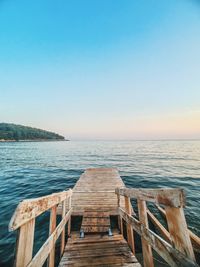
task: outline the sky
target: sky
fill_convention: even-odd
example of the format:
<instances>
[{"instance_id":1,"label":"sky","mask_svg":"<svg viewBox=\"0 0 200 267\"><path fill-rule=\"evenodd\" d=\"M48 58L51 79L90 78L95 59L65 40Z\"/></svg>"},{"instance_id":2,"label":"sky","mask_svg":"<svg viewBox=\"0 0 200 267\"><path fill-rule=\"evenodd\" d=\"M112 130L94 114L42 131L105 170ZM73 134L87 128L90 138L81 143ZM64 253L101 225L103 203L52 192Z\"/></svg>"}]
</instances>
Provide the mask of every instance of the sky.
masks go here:
<instances>
[{"instance_id":1,"label":"sky","mask_svg":"<svg viewBox=\"0 0 200 267\"><path fill-rule=\"evenodd\" d=\"M138 1L128 0L58 0L36 0L32 1L18 0L0 0L0 122L7 122L31 126L57 132L71 139L200 139L200 1L194 0L142 0Z\"/></svg>"}]
</instances>

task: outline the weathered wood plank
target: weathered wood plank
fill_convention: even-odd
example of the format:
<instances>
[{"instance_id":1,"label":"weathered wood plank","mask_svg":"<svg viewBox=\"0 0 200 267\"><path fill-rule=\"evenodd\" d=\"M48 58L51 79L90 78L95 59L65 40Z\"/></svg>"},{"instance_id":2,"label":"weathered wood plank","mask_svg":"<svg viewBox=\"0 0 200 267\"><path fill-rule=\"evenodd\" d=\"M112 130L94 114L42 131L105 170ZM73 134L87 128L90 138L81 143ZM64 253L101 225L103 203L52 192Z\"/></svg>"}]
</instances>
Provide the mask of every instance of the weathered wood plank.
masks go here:
<instances>
[{"instance_id":1,"label":"weathered wood plank","mask_svg":"<svg viewBox=\"0 0 200 267\"><path fill-rule=\"evenodd\" d=\"M61 235L61 244L60 251L61 257L64 251L65 243L65 227L64 227L62 232ZM62 221L65 217L66 211L66 200L64 200L62 204Z\"/></svg>"},{"instance_id":2,"label":"weathered wood plank","mask_svg":"<svg viewBox=\"0 0 200 267\"><path fill-rule=\"evenodd\" d=\"M171 244L172 242L170 234L165 228L159 221L150 211L151 210L147 209L147 213L149 218L154 225L159 231L165 240Z\"/></svg>"},{"instance_id":3,"label":"weathered wood plank","mask_svg":"<svg viewBox=\"0 0 200 267\"><path fill-rule=\"evenodd\" d=\"M58 225L54 231L49 237L37 253L32 260L28 265L28 267L38 267L43 265L47 258L50 252L55 245L56 240L58 239L62 231L70 217L72 213L72 207L67 213L65 216L65 217Z\"/></svg>"},{"instance_id":4,"label":"weathered wood plank","mask_svg":"<svg viewBox=\"0 0 200 267\"><path fill-rule=\"evenodd\" d=\"M50 219L49 231L49 235L50 237L55 230L56 228L56 214L57 206L55 206L51 208ZM54 245L51 250L49 256L48 263L48 267L54 267L55 259L55 245Z\"/></svg>"},{"instance_id":5,"label":"weathered wood plank","mask_svg":"<svg viewBox=\"0 0 200 267\"><path fill-rule=\"evenodd\" d=\"M175 246L175 248L184 254L189 258L195 262L195 258L191 242L188 231L184 213L183 208L167 207L165 207L167 221L168 227L172 240L172 241Z\"/></svg>"},{"instance_id":6,"label":"weathered wood plank","mask_svg":"<svg viewBox=\"0 0 200 267\"><path fill-rule=\"evenodd\" d=\"M162 204L167 206L178 207L183 207L185 204L185 198L184 191L181 189L167 189L169 188L161 189L141 189L123 188L116 188L115 192L118 194L132 198L135 198L151 202Z\"/></svg>"},{"instance_id":7,"label":"weathered wood plank","mask_svg":"<svg viewBox=\"0 0 200 267\"><path fill-rule=\"evenodd\" d=\"M141 267L137 260L131 251L127 243L124 239L122 235L117 234L111 237L107 235L93 234L89 235L82 239L78 238L77 240L78 233L72 233L71 238L70 237L67 245L66 245L64 254L58 267L75 266L122 266Z\"/></svg>"},{"instance_id":8,"label":"weathered wood plank","mask_svg":"<svg viewBox=\"0 0 200 267\"><path fill-rule=\"evenodd\" d=\"M141 236L142 244L142 249L143 259L144 267L153 267L154 265L152 251L152 249L149 243ZM147 228L149 228L148 222L147 211L146 202L143 200L138 199L138 210L140 222Z\"/></svg>"},{"instance_id":9,"label":"weathered wood plank","mask_svg":"<svg viewBox=\"0 0 200 267\"><path fill-rule=\"evenodd\" d=\"M193 249L199 253L200 253L200 238L196 235L189 229L188 230L189 234L193 247ZM166 213L164 209L158 205L156 205L156 206L160 212L162 216L166 219Z\"/></svg>"},{"instance_id":10,"label":"weathered wood plank","mask_svg":"<svg viewBox=\"0 0 200 267\"><path fill-rule=\"evenodd\" d=\"M32 220L21 226L21 227L19 230L17 244L16 253L15 266L18 267L24 267L28 265L32 258L33 247L34 235L35 223L35 219L32 219Z\"/></svg>"},{"instance_id":11,"label":"weathered wood plank","mask_svg":"<svg viewBox=\"0 0 200 267\"><path fill-rule=\"evenodd\" d=\"M123 228L123 218L122 220L121 216L118 215L118 226L119 230L123 237L123 231L124 233ZM117 198L117 205L119 209L120 206L120 196L118 193Z\"/></svg>"},{"instance_id":12,"label":"weathered wood plank","mask_svg":"<svg viewBox=\"0 0 200 267\"><path fill-rule=\"evenodd\" d=\"M195 262L188 258L182 253L176 249L174 248L167 242L159 236L150 230L148 229L135 218L127 214L123 209L119 208L119 213L122 218L128 223L132 225L133 229L149 243L152 247L169 265L173 267L180 267L178 266L187 267L191 267L198 266Z\"/></svg>"},{"instance_id":13,"label":"weathered wood plank","mask_svg":"<svg viewBox=\"0 0 200 267\"><path fill-rule=\"evenodd\" d=\"M70 236L71 230L71 215L68 221L67 230L68 238ZM69 200L68 203L68 209L70 210L72 206L71 203L71 195L68 200Z\"/></svg>"},{"instance_id":14,"label":"weathered wood plank","mask_svg":"<svg viewBox=\"0 0 200 267\"><path fill-rule=\"evenodd\" d=\"M107 212L95 212L95 213L92 211L85 211L82 222L81 228L85 233L104 232L108 232L108 231L110 227L110 220L109 213ZM96 215L94 218L94 214Z\"/></svg>"},{"instance_id":15,"label":"weathered wood plank","mask_svg":"<svg viewBox=\"0 0 200 267\"><path fill-rule=\"evenodd\" d=\"M127 235L128 243L130 247L134 254L135 252L135 250L134 239L132 226L127 223L126 225L127 231ZM125 197L125 209L127 213L127 214L131 215L131 210L132 212L130 200L128 197Z\"/></svg>"},{"instance_id":16,"label":"weathered wood plank","mask_svg":"<svg viewBox=\"0 0 200 267\"><path fill-rule=\"evenodd\" d=\"M188 228L188 230L190 237L193 247L193 248L196 252L200 253L200 238L196 235L190 230Z\"/></svg>"},{"instance_id":17,"label":"weathered wood plank","mask_svg":"<svg viewBox=\"0 0 200 267\"><path fill-rule=\"evenodd\" d=\"M190 237L192 243L193 249L199 253L200 253L200 238L196 235L189 229L188 230ZM156 206L160 212L164 219L166 219L166 213L164 209L158 205L156 205Z\"/></svg>"},{"instance_id":18,"label":"weathered wood plank","mask_svg":"<svg viewBox=\"0 0 200 267\"><path fill-rule=\"evenodd\" d=\"M71 190L61 192L59 193L52 194L47 196L34 199L30 199L22 201L17 207L11 219L9 226L9 230L11 231L15 230L30 220L38 216L44 212L48 210L54 206L60 203L64 200L72 195L72 190L70 189Z\"/></svg>"}]
</instances>

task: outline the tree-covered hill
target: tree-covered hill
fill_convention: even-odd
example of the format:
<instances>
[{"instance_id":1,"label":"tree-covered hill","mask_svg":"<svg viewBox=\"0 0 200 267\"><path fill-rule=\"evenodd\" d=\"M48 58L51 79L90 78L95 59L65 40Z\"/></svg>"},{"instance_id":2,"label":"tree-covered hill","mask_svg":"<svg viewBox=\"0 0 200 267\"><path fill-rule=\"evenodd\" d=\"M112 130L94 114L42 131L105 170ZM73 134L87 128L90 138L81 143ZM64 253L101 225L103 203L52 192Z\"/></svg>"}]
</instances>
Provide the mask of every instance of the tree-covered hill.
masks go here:
<instances>
[{"instance_id":1,"label":"tree-covered hill","mask_svg":"<svg viewBox=\"0 0 200 267\"><path fill-rule=\"evenodd\" d=\"M64 140L66 139L62 136L55 133L39 129L25 126L8 123L0 123L0 140L11 140L15 141L26 140L34 141L41 140L39 141L46 140Z\"/></svg>"}]
</instances>

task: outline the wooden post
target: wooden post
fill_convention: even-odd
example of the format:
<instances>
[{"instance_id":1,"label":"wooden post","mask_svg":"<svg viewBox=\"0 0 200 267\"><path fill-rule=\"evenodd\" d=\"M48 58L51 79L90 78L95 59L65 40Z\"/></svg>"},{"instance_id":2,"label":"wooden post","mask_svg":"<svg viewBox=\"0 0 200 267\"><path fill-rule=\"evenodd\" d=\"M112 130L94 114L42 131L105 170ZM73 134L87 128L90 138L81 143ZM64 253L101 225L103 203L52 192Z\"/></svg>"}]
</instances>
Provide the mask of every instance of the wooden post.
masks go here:
<instances>
[{"instance_id":1,"label":"wooden post","mask_svg":"<svg viewBox=\"0 0 200 267\"><path fill-rule=\"evenodd\" d=\"M32 258L33 246L34 238L35 220L36 219L31 219L30 221L20 227L19 232L17 243L16 257L15 262L15 266L18 267L24 267L28 265Z\"/></svg>"},{"instance_id":2,"label":"wooden post","mask_svg":"<svg viewBox=\"0 0 200 267\"><path fill-rule=\"evenodd\" d=\"M121 234L123 235L123 223L122 219L120 215L118 215L118 227L119 229ZM120 196L121 195L117 194L118 205L118 209L120 206Z\"/></svg>"},{"instance_id":3,"label":"wooden post","mask_svg":"<svg viewBox=\"0 0 200 267\"><path fill-rule=\"evenodd\" d=\"M128 243L133 253L135 253L134 238L132 226L128 224L126 224L127 230L127 237ZM129 198L125 196L125 206L126 212L129 213L127 214L131 216L131 207L130 198Z\"/></svg>"},{"instance_id":4,"label":"wooden post","mask_svg":"<svg viewBox=\"0 0 200 267\"><path fill-rule=\"evenodd\" d=\"M141 237L142 243L142 247L143 259L144 267L153 267L154 265L153 259L152 250L151 246L149 245L147 241L142 238ZM147 211L146 202L143 200L138 199L138 207L139 219L142 224L147 228L149 228L148 222Z\"/></svg>"},{"instance_id":5,"label":"wooden post","mask_svg":"<svg viewBox=\"0 0 200 267\"><path fill-rule=\"evenodd\" d=\"M64 251L65 245L65 227L64 227L62 232L61 235L61 256L62 256ZM64 219L66 212L66 201L65 199L62 203L62 220Z\"/></svg>"},{"instance_id":6,"label":"wooden post","mask_svg":"<svg viewBox=\"0 0 200 267\"><path fill-rule=\"evenodd\" d=\"M56 227L56 219L57 207L55 204L55 206L51 208L50 220L49 231L49 235L51 235L54 231ZM55 259L55 245L54 245L52 250L51 251L49 255L48 263L48 267L54 267Z\"/></svg>"},{"instance_id":7,"label":"wooden post","mask_svg":"<svg viewBox=\"0 0 200 267\"><path fill-rule=\"evenodd\" d=\"M71 215L68 221L68 238L70 236L71 230ZM71 195L68 200L68 207L70 211L71 208Z\"/></svg>"},{"instance_id":8,"label":"wooden post","mask_svg":"<svg viewBox=\"0 0 200 267\"><path fill-rule=\"evenodd\" d=\"M174 244L176 249L183 253L184 254L189 258L195 262L195 258L190 238L184 214L183 208L181 207L179 208L166 206L165 208L167 221L169 231L171 235L172 241Z\"/></svg>"}]
</instances>

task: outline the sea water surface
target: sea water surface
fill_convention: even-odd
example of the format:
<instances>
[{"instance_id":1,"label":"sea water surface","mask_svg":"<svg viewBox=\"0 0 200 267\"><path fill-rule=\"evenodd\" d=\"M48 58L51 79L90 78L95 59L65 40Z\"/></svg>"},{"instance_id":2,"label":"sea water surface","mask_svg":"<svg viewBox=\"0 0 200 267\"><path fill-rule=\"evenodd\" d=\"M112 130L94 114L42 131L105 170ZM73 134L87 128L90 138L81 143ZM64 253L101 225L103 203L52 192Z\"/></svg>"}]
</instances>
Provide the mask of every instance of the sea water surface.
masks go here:
<instances>
[{"instance_id":1,"label":"sea water surface","mask_svg":"<svg viewBox=\"0 0 200 267\"><path fill-rule=\"evenodd\" d=\"M91 167L114 167L118 169L123 180L127 187L161 188L162 187L181 187L186 191L187 201L187 206L185 210L186 218L190 229L200 236L200 141L87 141L72 141L68 142L28 142L0 143L0 266L12 266L16 236L16 232L8 232L8 225L11 217L18 203L24 199L38 197L73 187L84 169ZM46 231L42 231L36 232L37 247L45 240ZM36 221L36 226L41 226L48 221L48 216L44 217Z\"/></svg>"}]
</instances>

